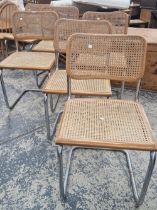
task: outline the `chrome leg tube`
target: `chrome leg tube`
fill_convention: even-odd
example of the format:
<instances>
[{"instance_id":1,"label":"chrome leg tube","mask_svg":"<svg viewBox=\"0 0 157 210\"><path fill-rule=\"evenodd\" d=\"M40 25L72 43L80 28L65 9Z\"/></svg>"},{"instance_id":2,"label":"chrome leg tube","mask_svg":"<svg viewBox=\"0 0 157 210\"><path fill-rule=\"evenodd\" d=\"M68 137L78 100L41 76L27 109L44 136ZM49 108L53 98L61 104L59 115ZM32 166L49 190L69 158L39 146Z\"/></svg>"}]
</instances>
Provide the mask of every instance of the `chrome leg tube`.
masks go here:
<instances>
[{"instance_id":1,"label":"chrome leg tube","mask_svg":"<svg viewBox=\"0 0 157 210\"><path fill-rule=\"evenodd\" d=\"M56 68L57 71L59 68L59 53L57 51L55 54L55 58Z\"/></svg>"},{"instance_id":2,"label":"chrome leg tube","mask_svg":"<svg viewBox=\"0 0 157 210\"><path fill-rule=\"evenodd\" d=\"M64 194L66 198L66 196L68 183L68 179L71 165L72 160L72 156L75 149L80 148L78 147L72 147L72 149L70 151L67 164L66 169L65 177L64 182Z\"/></svg>"},{"instance_id":3,"label":"chrome leg tube","mask_svg":"<svg viewBox=\"0 0 157 210\"><path fill-rule=\"evenodd\" d=\"M120 99L122 99L124 94L124 89L125 83L126 82L122 81L120 94Z\"/></svg>"},{"instance_id":4,"label":"chrome leg tube","mask_svg":"<svg viewBox=\"0 0 157 210\"><path fill-rule=\"evenodd\" d=\"M8 41L6 40L5 39L4 43L6 55L7 58L8 55Z\"/></svg>"},{"instance_id":5,"label":"chrome leg tube","mask_svg":"<svg viewBox=\"0 0 157 210\"><path fill-rule=\"evenodd\" d=\"M45 118L47 133L47 137L50 141L50 125L49 116L48 103L48 96L46 93L44 96L44 100L45 114Z\"/></svg>"},{"instance_id":6,"label":"chrome leg tube","mask_svg":"<svg viewBox=\"0 0 157 210\"><path fill-rule=\"evenodd\" d=\"M136 207L139 207L144 201L145 196L148 188L149 184L153 171L156 159L156 152L152 152L151 150L150 155L150 159L148 167L144 181L140 195L139 196L137 190L135 180L133 173L133 171L130 159L128 152L124 151L122 152L125 154L128 166L130 176L131 180L131 182L134 198L136 203Z\"/></svg>"},{"instance_id":7,"label":"chrome leg tube","mask_svg":"<svg viewBox=\"0 0 157 210\"><path fill-rule=\"evenodd\" d=\"M48 74L44 75L44 76L39 84L39 77L40 73L38 74L36 70L35 72L35 78L37 87L40 88L48 76ZM43 71L43 73L44 73L44 72Z\"/></svg>"},{"instance_id":8,"label":"chrome leg tube","mask_svg":"<svg viewBox=\"0 0 157 210\"><path fill-rule=\"evenodd\" d=\"M8 109L9 108L11 110L12 110L24 95L28 92L41 92L41 90L35 89L27 89L22 92L19 96L13 103L14 104L10 105L9 102L6 90L4 81L3 76L3 71L1 70L0 74L0 78L2 90L4 97L5 102Z\"/></svg>"},{"instance_id":9,"label":"chrome leg tube","mask_svg":"<svg viewBox=\"0 0 157 210\"><path fill-rule=\"evenodd\" d=\"M63 148L62 146L58 146L57 148L57 152L59 165L59 178L60 192L60 196L62 201L64 202L66 198L67 189L68 183L69 174L72 160L72 156L75 149L80 148L78 147L72 147L72 149L70 151L68 158L67 166L66 167L65 177L63 180L63 174L64 176L63 169L63 157L62 159L63 153Z\"/></svg>"},{"instance_id":10,"label":"chrome leg tube","mask_svg":"<svg viewBox=\"0 0 157 210\"><path fill-rule=\"evenodd\" d=\"M141 192L140 197L139 195L139 200L137 204L137 206L139 206L143 203L145 196L146 195L149 184L154 168L156 160L156 152L150 152L150 159L148 167L145 178Z\"/></svg>"},{"instance_id":11,"label":"chrome leg tube","mask_svg":"<svg viewBox=\"0 0 157 210\"><path fill-rule=\"evenodd\" d=\"M135 96L135 101L138 101L139 100L139 96L141 84L141 80L139 80L137 84L137 86Z\"/></svg>"},{"instance_id":12,"label":"chrome leg tube","mask_svg":"<svg viewBox=\"0 0 157 210\"><path fill-rule=\"evenodd\" d=\"M2 90L4 97L5 102L8 109L9 108L10 110L10 107L7 94L6 91L6 90L3 78L3 72L1 69L0 76L1 84Z\"/></svg>"},{"instance_id":13,"label":"chrome leg tube","mask_svg":"<svg viewBox=\"0 0 157 210\"><path fill-rule=\"evenodd\" d=\"M59 112L61 113L58 113L56 118L55 121L53 128L52 133L51 139L53 139L55 135L56 129L61 116L63 112Z\"/></svg>"},{"instance_id":14,"label":"chrome leg tube","mask_svg":"<svg viewBox=\"0 0 157 210\"><path fill-rule=\"evenodd\" d=\"M53 101L55 101L53 99L53 95L51 93L50 98L50 106L52 114L54 112L55 112L58 102L60 98L60 94L58 94L58 96L56 100L56 101L55 105Z\"/></svg>"},{"instance_id":15,"label":"chrome leg tube","mask_svg":"<svg viewBox=\"0 0 157 210\"><path fill-rule=\"evenodd\" d=\"M64 185L63 181L64 183L63 178L63 162L62 155L63 147L62 146L58 146L57 148L57 152L59 167L59 181L60 195L61 200L64 202L65 198L64 191Z\"/></svg>"}]
</instances>

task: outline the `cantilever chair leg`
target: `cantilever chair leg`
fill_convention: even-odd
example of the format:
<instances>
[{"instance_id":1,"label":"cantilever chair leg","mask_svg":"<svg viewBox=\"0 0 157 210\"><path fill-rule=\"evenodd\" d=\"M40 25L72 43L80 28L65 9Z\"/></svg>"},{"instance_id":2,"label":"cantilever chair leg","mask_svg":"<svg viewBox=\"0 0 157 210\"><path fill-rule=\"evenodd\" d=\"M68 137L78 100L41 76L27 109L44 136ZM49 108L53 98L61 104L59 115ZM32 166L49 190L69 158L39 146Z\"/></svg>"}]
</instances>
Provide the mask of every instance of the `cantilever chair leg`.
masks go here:
<instances>
[{"instance_id":1,"label":"cantilever chair leg","mask_svg":"<svg viewBox=\"0 0 157 210\"><path fill-rule=\"evenodd\" d=\"M139 207L144 201L144 199L146 195L150 180L152 175L156 160L156 152L152 151L150 153L150 158L149 163L146 174L144 180L144 181L140 194L138 195L137 189L134 176L133 173L133 171L130 158L129 155L130 154L126 151L123 151L124 155L125 154L130 176L132 189L136 205L136 207Z\"/></svg>"},{"instance_id":2,"label":"cantilever chair leg","mask_svg":"<svg viewBox=\"0 0 157 210\"><path fill-rule=\"evenodd\" d=\"M50 123L49 114L49 110L48 103L49 95L45 94L44 95L44 101L45 115L46 128L47 132L47 136L48 140L54 139L53 138L55 134L56 128L59 120L62 113L63 112L58 113L56 119L54 123L54 126L52 132L52 137L51 134Z\"/></svg>"},{"instance_id":3,"label":"cantilever chair leg","mask_svg":"<svg viewBox=\"0 0 157 210\"><path fill-rule=\"evenodd\" d=\"M22 92L18 98L14 101L12 105L9 104L9 100L7 94L4 81L3 76L3 70L1 70L0 73L0 78L2 90L4 97L5 102L7 107L8 107L8 109L12 110L24 95L28 92L41 92L41 90L37 89L27 89Z\"/></svg>"},{"instance_id":4,"label":"cantilever chair leg","mask_svg":"<svg viewBox=\"0 0 157 210\"><path fill-rule=\"evenodd\" d=\"M152 151L150 153L150 158L146 174L144 180L144 181L140 194L138 194L132 167L130 157L128 152L124 150L120 150L106 149L108 151L121 152L125 155L128 168L130 177L133 194L136 205L136 207L139 207L144 201L144 199L146 195L150 180L152 175L156 160L156 152ZM72 147L69 153L69 156L67 165L66 169L65 178L63 179L64 176L63 171L63 163L62 159L63 153L63 146L59 146L57 147L57 151L59 166L59 178L60 192L60 196L62 201L65 201L66 197L67 188L68 182L68 177L69 175L72 158L72 157L74 150L79 149L95 149L97 148L79 147ZM99 149L98 147L97 149ZM100 150L102 150L101 148Z\"/></svg>"},{"instance_id":5,"label":"cantilever chair leg","mask_svg":"<svg viewBox=\"0 0 157 210\"><path fill-rule=\"evenodd\" d=\"M134 101L138 101L139 99L140 90L141 86L141 80L139 80L136 87L136 91ZM122 80L121 86L120 93L118 93L118 97L116 98L123 99L125 84L124 80L123 82Z\"/></svg>"},{"instance_id":6,"label":"cantilever chair leg","mask_svg":"<svg viewBox=\"0 0 157 210\"><path fill-rule=\"evenodd\" d=\"M54 103L53 96L54 95L50 94L50 105L51 111L53 114L56 109L58 102L60 98L60 95L62 94L58 94L55 104Z\"/></svg>"},{"instance_id":7,"label":"cantilever chair leg","mask_svg":"<svg viewBox=\"0 0 157 210\"><path fill-rule=\"evenodd\" d=\"M40 88L48 76L48 74L44 75L44 76L39 84L39 76L44 73L46 72L43 72L37 73L37 71L35 71L35 75L36 83L37 87Z\"/></svg>"},{"instance_id":8,"label":"cantilever chair leg","mask_svg":"<svg viewBox=\"0 0 157 210\"><path fill-rule=\"evenodd\" d=\"M45 118L47 133L47 137L50 141L50 126L49 115L48 100L48 95L46 94L44 94L44 100L45 114Z\"/></svg>"},{"instance_id":9,"label":"cantilever chair leg","mask_svg":"<svg viewBox=\"0 0 157 210\"><path fill-rule=\"evenodd\" d=\"M4 40L4 44L5 48L6 58L8 55L8 40Z\"/></svg>"},{"instance_id":10,"label":"cantilever chair leg","mask_svg":"<svg viewBox=\"0 0 157 210\"><path fill-rule=\"evenodd\" d=\"M79 147L72 147L72 149L70 151L69 155L66 169L65 178L63 179L64 174L63 173L63 160L62 156L63 150L63 146L58 146L57 149L57 153L59 165L59 179L60 193L60 197L63 202L65 201L66 197L67 188L68 184L68 180L70 169L72 157L74 150L78 148Z\"/></svg>"}]
</instances>

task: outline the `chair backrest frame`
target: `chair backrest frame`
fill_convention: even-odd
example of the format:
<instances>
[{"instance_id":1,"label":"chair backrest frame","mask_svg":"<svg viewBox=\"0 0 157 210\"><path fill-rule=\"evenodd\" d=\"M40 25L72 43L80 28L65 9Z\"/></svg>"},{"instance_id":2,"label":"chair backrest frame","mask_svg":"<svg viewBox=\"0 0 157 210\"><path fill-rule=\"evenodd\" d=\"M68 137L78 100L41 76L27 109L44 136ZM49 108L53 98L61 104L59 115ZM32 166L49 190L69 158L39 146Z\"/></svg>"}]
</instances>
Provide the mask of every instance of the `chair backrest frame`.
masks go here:
<instances>
[{"instance_id":1,"label":"chair backrest frame","mask_svg":"<svg viewBox=\"0 0 157 210\"><path fill-rule=\"evenodd\" d=\"M128 25L129 21L129 17L126 13L121 11L109 12L95 12L89 11L84 13L82 19L87 20L107 20L112 23L114 30L113 34L114 33L119 34L127 34Z\"/></svg>"},{"instance_id":2,"label":"chair backrest frame","mask_svg":"<svg viewBox=\"0 0 157 210\"><path fill-rule=\"evenodd\" d=\"M137 82L137 89L135 99L137 99L138 95L139 88L140 82L144 74L145 69L146 53L147 45L146 41L143 37L130 35L118 35L82 34L74 34L69 37L67 47L66 67L67 75L67 81L68 95L70 99L71 93L71 79L81 80L96 79L107 79L111 80L120 81L124 84L124 82Z\"/></svg>"},{"instance_id":3,"label":"chair backrest frame","mask_svg":"<svg viewBox=\"0 0 157 210\"><path fill-rule=\"evenodd\" d=\"M36 12L16 12L13 16L13 35L16 41L27 40L31 39L40 40L53 40L54 38L54 31L55 23L58 18L58 16L56 12L52 11L40 11ZM51 25L50 23L51 21Z\"/></svg>"},{"instance_id":4,"label":"chair backrest frame","mask_svg":"<svg viewBox=\"0 0 157 210\"><path fill-rule=\"evenodd\" d=\"M12 33L12 27L13 25L12 20L14 13L18 11L18 9L17 5L11 2L8 2L4 3L0 9L0 32L3 32Z\"/></svg>"},{"instance_id":5,"label":"chair backrest frame","mask_svg":"<svg viewBox=\"0 0 157 210\"><path fill-rule=\"evenodd\" d=\"M107 34L111 34L112 32L112 26L110 22L103 20L101 21L85 20L59 19L58 21L57 19L55 26L54 45L55 51L58 53L66 53L66 43L71 35L75 33L88 33Z\"/></svg>"},{"instance_id":6,"label":"chair backrest frame","mask_svg":"<svg viewBox=\"0 0 157 210\"><path fill-rule=\"evenodd\" d=\"M27 12L28 11L54 11L58 14L59 18L75 19L79 19L79 11L77 7L73 6L54 6L46 4L34 4L28 3L30 4L27 4L25 8Z\"/></svg>"}]
</instances>

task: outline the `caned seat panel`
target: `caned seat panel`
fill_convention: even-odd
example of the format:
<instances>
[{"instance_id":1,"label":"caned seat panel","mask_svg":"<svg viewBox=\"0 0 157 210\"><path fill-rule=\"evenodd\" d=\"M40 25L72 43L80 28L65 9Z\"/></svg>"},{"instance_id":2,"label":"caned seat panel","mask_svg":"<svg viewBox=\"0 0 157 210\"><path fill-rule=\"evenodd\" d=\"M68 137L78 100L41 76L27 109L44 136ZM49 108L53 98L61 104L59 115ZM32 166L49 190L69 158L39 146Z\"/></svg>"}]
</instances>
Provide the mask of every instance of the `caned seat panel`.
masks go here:
<instances>
[{"instance_id":1,"label":"caned seat panel","mask_svg":"<svg viewBox=\"0 0 157 210\"><path fill-rule=\"evenodd\" d=\"M4 39L14 40L14 37L12 33L8 33L2 32L1 34L0 32L0 36L3 36ZM27 39L29 40L25 39L27 40L22 40L22 42L27 43L33 43L37 40L35 39Z\"/></svg>"},{"instance_id":2,"label":"caned seat panel","mask_svg":"<svg viewBox=\"0 0 157 210\"><path fill-rule=\"evenodd\" d=\"M110 81L108 80L101 80L97 79L95 80L72 80L72 94L79 95L79 94L83 95L106 96L110 96L111 94L111 88ZM48 94L67 94L67 77L66 70L58 70L53 73L45 84L42 90L44 92Z\"/></svg>"},{"instance_id":3,"label":"caned seat panel","mask_svg":"<svg viewBox=\"0 0 157 210\"><path fill-rule=\"evenodd\" d=\"M10 55L4 60L0 63L0 68L11 69L16 69L33 70L50 70L53 65L54 65L55 61L55 56L53 53L37 52L16 52Z\"/></svg>"},{"instance_id":4,"label":"caned seat panel","mask_svg":"<svg viewBox=\"0 0 157 210\"><path fill-rule=\"evenodd\" d=\"M101 147L119 149L119 148L126 149L149 150L157 150L157 145L153 137L151 129L144 111L141 105L135 102L130 101L118 100L94 99L71 99L66 103L65 107L61 121L60 127L57 134L56 140L56 144L72 145L77 146L97 147Z\"/></svg>"},{"instance_id":5,"label":"caned seat panel","mask_svg":"<svg viewBox=\"0 0 157 210\"><path fill-rule=\"evenodd\" d=\"M54 52L55 51L54 46L54 44L52 40L44 40L42 41L41 41L36 45L33 47L32 51L37 52Z\"/></svg>"}]
</instances>

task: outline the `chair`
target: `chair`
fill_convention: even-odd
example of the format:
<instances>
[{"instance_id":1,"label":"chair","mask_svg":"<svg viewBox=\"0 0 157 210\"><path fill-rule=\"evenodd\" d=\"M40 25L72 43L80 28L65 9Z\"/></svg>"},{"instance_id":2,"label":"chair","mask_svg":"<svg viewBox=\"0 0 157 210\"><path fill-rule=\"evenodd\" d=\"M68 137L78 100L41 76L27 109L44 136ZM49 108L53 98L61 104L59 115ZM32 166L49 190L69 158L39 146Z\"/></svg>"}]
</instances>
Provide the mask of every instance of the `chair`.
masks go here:
<instances>
[{"instance_id":1,"label":"chair","mask_svg":"<svg viewBox=\"0 0 157 210\"><path fill-rule=\"evenodd\" d=\"M18 9L16 5L8 1L7 1L3 3L0 8L0 36L3 37L1 46L3 47L3 57L5 57L5 54L8 54L8 49L7 40L12 40L14 39L12 33L12 17L14 13L18 11Z\"/></svg>"},{"instance_id":2,"label":"chair","mask_svg":"<svg viewBox=\"0 0 157 210\"><path fill-rule=\"evenodd\" d=\"M34 4L28 3L30 4L27 4L25 8L27 12L28 11L50 11L48 10L52 11L52 10L56 12L58 14L59 18L75 19L79 19L79 11L77 7L73 6L57 6L59 7L55 6L42 4Z\"/></svg>"},{"instance_id":3,"label":"chair","mask_svg":"<svg viewBox=\"0 0 157 210\"><path fill-rule=\"evenodd\" d=\"M75 149L81 149L85 148L112 150L116 152L122 152L125 156L127 161L136 207L140 206L143 202L148 188L150 179L153 171L156 157L157 143L154 138L147 118L142 107L138 102L125 100L119 100L93 99L89 98L85 99L70 99L72 91L71 86L71 80L104 79L133 82L137 82L137 88L135 100L137 98L140 81L144 74L146 54L146 42L143 37L137 36L115 35L102 35L80 34L70 36L67 47L67 53L66 68L68 77L67 82L69 100L66 102L62 116L60 115L61 119L55 142L58 146L57 149L59 165L60 182L60 192L61 198L64 202L66 196L68 177L72 155ZM129 156L129 154L126 150L131 150L150 151L150 160L140 195L138 194L133 174L132 167ZM72 148L69 154L68 164L65 177L63 181L63 165L62 158L64 145ZM86 64L81 66L77 65L77 59L80 54L88 57ZM93 56L97 56L99 59L99 65L92 60ZM53 130L55 131L57 124L57 122ZM57 120L59 122L59 116Z\"/></svg>"},{"instance_id":4,"label":"chair","mask_svg":"<svg viewBox=\"0 0 157 210\"><path fill-rule=\"evenodd\" d=\"M6 2L5 5L4 3L0 9L0 33L4 32L9 33L13 32L12 31L12 17L14 13L18 11L18 9L16 5L10 2Z\"/></svg>"},{"instance_id":5,"label":"chair","mask_svg":"<svg viewBox=\"0 0 157 210\"><path fill-rule=\"evenodd\" d=\"M118 11L114 12L91 12L89 11L84 13L82 19L87 20L106 20L112 23L113 27L113 33L120 34L127 34L128 22L129 21L128 16L126 13Z\"/></svg>"},{"instance_id":6,"label":"chair","mask_svg":"<svg viewBox=\"0 0 157 210\"><path fill-rule=\"evenodd\" d=\"M107 21L97 21L77 20L59 19L56 23L55 29L54 42L56 58L56 71L49 77L47 82L43 86L42 90L45 95L45 115L47 131L47 138L50 139L50 128L48 108L48 99L50 95L50 103L51 111L54 112L58 102L60 94L67 94L67 81L66 83L67 77L66 70L59 70L58 64L59 54L62 53L66 53L66 46L68 38L73 34L80 32L84 33L88 33L107 34L112 32L112 28L111 24ZM73 80L72 83L72 92L74 95L107 96L107 97L111 96L111 89L109 80L92 80L82 81L84 80L77 81ZM81 55L78 59L78 64L81 65L86 62L86 57L81 57ZM57 94L58 97L54 104L53 95ZM96 57L94 62L100 62Z\"/></svg>"},{"instance_id":7,"label":"chair","mask_svg":"<svg viewBox=\"0 0 157 210\"><path fill-rule=\"evenodd\" d=\"M0 35L3 36L3 44L5 47L6 51L6 55L8 55L8 40L14 40L14 37L12 33L12 18L14 13L18 11L18 9L17 5L14 4L8 1L4 3L0 9ZM37 40L32 39L32 40L29 39L28 41L27 39L22 41L23 44L32 44Z\"/></svg>"},{"instance_id":8,"label":"chair","mask_svg":"<svg viewBox=\"0 0 157 210\"><path fill-rule=\"evenodd\" d=\"M138 19L131 19L129 23L129 26L133 26L131 27L137 26L135 27L140 26L145 26L143 27L148 28L149 23L151 18L151 10L147 9L141 9L140 16L140 18Z\"/></svg>"},{"instance_id":9,"label":"chair","mask_svg":"<svg viewBox=\"0 0 157 210\"><path fill-rule=\"evenodd\" d=\"M75 19L79 19L79 9L78 11L77 7L72 6L68 6L56 7L48 5L42 4L27 4L26 7L26 11L54 11L58 14L59 18ZM53 41L42 41L40 42L32 48L32 51L39 52L54 52L54 45Z\"/></svg>"},{"instance_id":10,"label":"chair","mask_svg":"<svg viewBox=\"0 0 157 210\"><path fill-rule=\"evenodd\" d=\"M24 40L27 39L48 40L53 39L54 33L54 24L58 17L58 15L54 12L38 12L34 13L30 12L18 12L13 15L13 33L16 43L17 48L17 52L14 53L9 56L1 62L0 63L1 74L0 75L1 84L4 97L6 104L9 109L13 109L22 96L29 91L31 91L36 92L34 91L40 92L40 90L38 89L33 89L25 90L16 100L11 106L9 103L8 98L3 78L3 70L7 71L8 69L15 70L15 69L20 70L31 70L35 72L37 85L40 87L41 84L38 84L38 77L37 72L38 70L46 72L50 72L55 63L55 56L53 53L35 52L18 51L18 41ZM49 24L50 22L51 20L51 24Z\"/></svg>"},{"instance_id":11,"label":"chair","mask_svg":"<svg viewBox=\"0 0 157 210\"><path fill-rule=\"evenodd\" d=\"M25 11L40 11L47 10L51 10L50 7L51 7L50 4L40 4L28 3L27 5L26 3Z\"/></svg>"}]
</instances>

